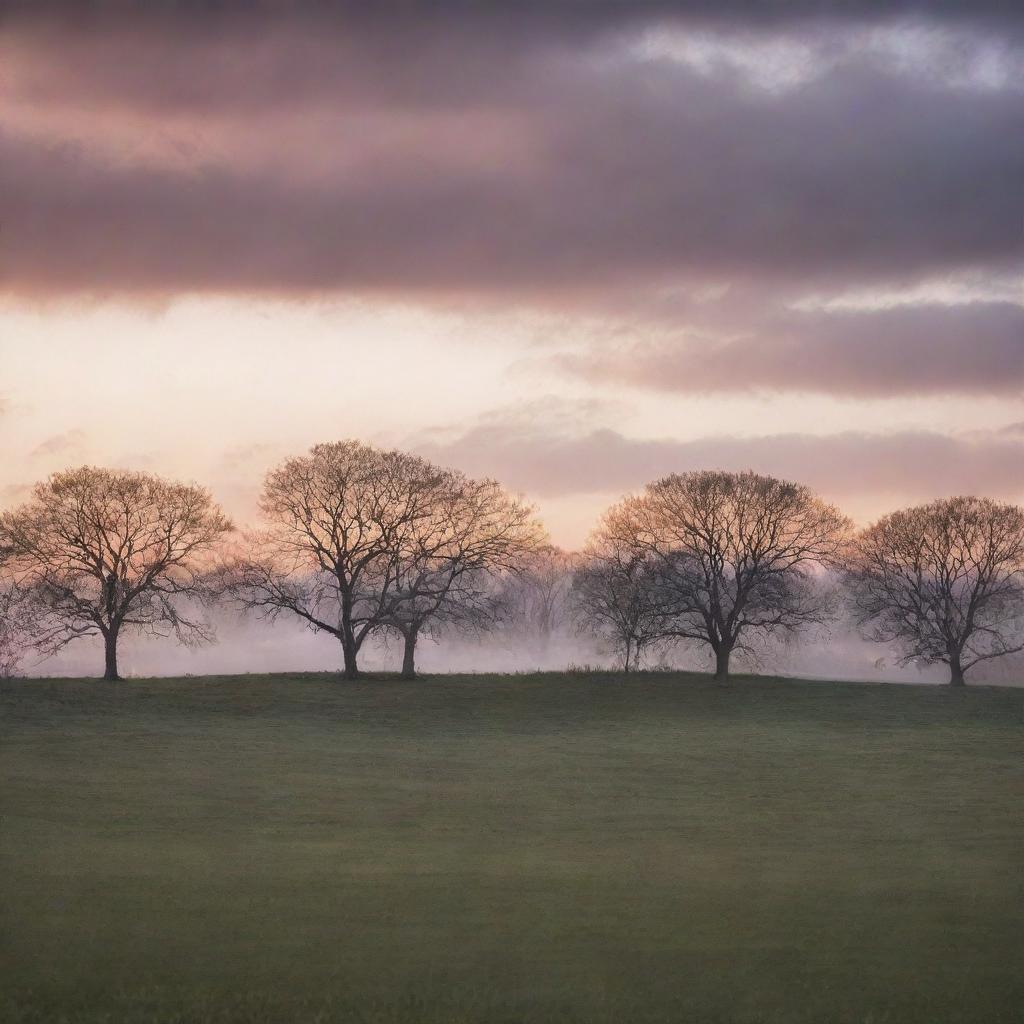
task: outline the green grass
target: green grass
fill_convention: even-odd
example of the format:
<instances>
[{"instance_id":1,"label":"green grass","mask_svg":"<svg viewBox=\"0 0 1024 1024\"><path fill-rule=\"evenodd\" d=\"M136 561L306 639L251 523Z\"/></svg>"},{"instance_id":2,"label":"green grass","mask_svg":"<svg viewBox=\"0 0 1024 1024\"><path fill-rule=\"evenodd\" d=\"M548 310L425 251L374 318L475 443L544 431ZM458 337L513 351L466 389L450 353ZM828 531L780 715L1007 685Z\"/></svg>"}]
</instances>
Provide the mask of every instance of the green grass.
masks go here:
<instances>
[{"instance_id":1,"label":"green grass","mask_svg":"<svg viewBox=\"0 0 1024 1024\"><path fill-rule=\"evenodd\" d=\"M344 683L322 676L136 680L119 684L66 680L23 680L0 685L0 1019L6 1022L451 1022L899 1022L1006 1022L1022 1020L1024 1001L1024 690L853 685L742 678L723 689L698 676L549 675Z\"/></svg>"}]
</instances>

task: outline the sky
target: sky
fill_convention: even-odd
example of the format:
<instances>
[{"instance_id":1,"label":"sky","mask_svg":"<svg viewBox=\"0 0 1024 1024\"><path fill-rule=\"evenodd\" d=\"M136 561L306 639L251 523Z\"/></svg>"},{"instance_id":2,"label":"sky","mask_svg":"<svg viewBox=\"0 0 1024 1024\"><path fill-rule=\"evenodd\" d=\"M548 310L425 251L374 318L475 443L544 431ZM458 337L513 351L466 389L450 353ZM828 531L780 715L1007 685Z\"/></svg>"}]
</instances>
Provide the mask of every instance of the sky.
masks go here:
<instances>
[{"instance_id":1,"label":"sky","mask_svg":"<svg viewBox=\"0 0 1024 1024\"><path fill-rule=\"evenodd\" d=\"M862 523L904 504L965 491L1024 502L1024 9L1014 3L692 3L561 0L512 6L448 1L373 5L304 3L52 3L12 4L0 28L0 506L16 505L36 479L81 462L145 469L205 483L241 525L252 521L262 475L276 462L317 442L352 437L420 452L441 463L498 479L535 502L556 543L577 548L608 504L664 473L700 468L756 469L806 482Z\"/></svg>"}]
</instances>

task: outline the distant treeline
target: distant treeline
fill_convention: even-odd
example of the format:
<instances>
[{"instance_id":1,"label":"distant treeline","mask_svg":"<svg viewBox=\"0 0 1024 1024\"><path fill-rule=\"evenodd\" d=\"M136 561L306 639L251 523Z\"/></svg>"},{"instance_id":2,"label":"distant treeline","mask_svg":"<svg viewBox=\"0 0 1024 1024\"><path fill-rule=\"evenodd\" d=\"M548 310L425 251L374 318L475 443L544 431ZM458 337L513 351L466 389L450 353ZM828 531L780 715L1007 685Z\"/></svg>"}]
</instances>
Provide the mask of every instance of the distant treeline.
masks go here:
<instances>
[{"instance_id":1,"label":"distant treeline","mask_svg":"<svg viewBox=\"0 0 1024 1024\"><path fill-rule=\"evenodd\" d=\"M403 676L413 678L419 637L529 627L541 638L563 625L597 637L628 672L654 652L685 644L711 649L717 679L727 678L732 655L769 641L828 627L845 609L865 637L893 648L904 662L945 663L954 686L978 663L1024 650L1024 509L984 498L956 497L894 512L859 532L845 515L801 485L750 472L702 471L666 476L608 510L582 552L571 554L553 548L533 509L492 480L473 479L406 453L347 441L317 445L271 470L263 483L260 528L238 531L204 488L138 472L85 467L59 472L37 485L29 501L0 515L0 674L15 673L27 653L52 654L78 638L99 635L105 643L105 679L118 679L118 639L128 629L199 645L215 639L206 611L220 602L272 621L284 614L338 639L345 678L358 678L360 650L371 635L396 635L403 645Z\"/></svg>"}]
</instances>

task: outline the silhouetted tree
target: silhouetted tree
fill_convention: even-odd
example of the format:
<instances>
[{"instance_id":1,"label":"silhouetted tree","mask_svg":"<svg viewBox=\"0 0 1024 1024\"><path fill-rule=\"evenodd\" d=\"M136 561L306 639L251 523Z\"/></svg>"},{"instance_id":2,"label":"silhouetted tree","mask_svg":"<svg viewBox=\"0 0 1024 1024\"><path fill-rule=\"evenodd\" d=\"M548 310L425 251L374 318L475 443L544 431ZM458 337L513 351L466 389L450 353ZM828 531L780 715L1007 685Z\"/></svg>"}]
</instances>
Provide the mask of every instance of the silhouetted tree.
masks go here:
<instances>
[{"instance_id":1,"label":"silhouetted tree","mask_svg":"<svg viewBox=\"0 0 1024 1024\"><path fill-rule=\"evenodd\" d=\"M17 585L47 617L47 629L38 644L44 653L52 653L78 637L101 634L105 648L105 680L118 680L117 649L119 636L125 627L160 636L173 635L182 643L203 643L213 638L209 626L186 611L189 600L203 595L205 561L231 525L204 488L173 482L145 473L84 467L55 474L36 486L29 502L0 516L0 544L9 554L6 568Z\"/></svg>"},{"instance_id":2,"label":"silhouetted tree","mask_svg":"<svg viewBox=\"0 0 1024 1024\"><path fill-rule=\"evenodd\" d=\"M804 486L749 472L701 471L667 477L648 486L642 495L628 499L610 511L603 527L608 537L625 550L642 552L650 566L662 612L673 621L667 632L678 639L710 645L715 658L715 678L727 678L732 653L745 647L752 635L768 636L827 621L832 611L815 586L815 572L836 560L851 524L838 510L820 500Z\"/></svg>"},{"instance_id":3,"label":"silhouetted tree","mask_svg":"<svg viewBox=\"0 0 1024 1024\"><path fill-rule=\"evenodd\" d=\"M891 513L860 533L854 542L846 576L859 621L869 639L899 646L905 663L915 659L949 665L951 686L963 686L966 672L980 662L1024 650L1024 509L974 497L957 497Z\"/></svg>"},{"instance_id":4,"label":"silhouetted tree","mask_svg":"<svg viewBox=\"0 0 1024 1024\"><path fill-rule=\"evenodd\" d=\"M473 480L453 470L438 473L437 484L429 496L428 514L411 523L398 545L394 581L385 599L384 624L402 637L404 647L402 677L415 678L415 650L419 636L441 629L484 629L492 627L501 616L502 605L496 583L500 577L519 574L528 558L543 543L544 533L531 508L509 495L494 480Z\"/></svg>"},{"instance_id":5,"label":"silhouetted tree","mask_svg":"<svg viewBox=\"0 0 1024 1024\"><path fill-rule=\"evenodd\" d=\"M445 475L423 459L395 451L386 451L353 440L313 446L308 455L290 458L267 475L260 504L268 529L249 537L246 551L232 559L221 572L221 588L245 607L274 618L283 613L297 617L315 631L325 631L341 642L345 679L358 678L358 652L373 630L384 628L402 568L400 552L412 542L413 531L431 518Z\"/></svg>"},{"instance_id":6,"label":"silhouetted tree","mask_svg":"<svg viewBox=\"0 0 1024 1024\"><path fill-rule=\"evenodd\" d=\"M594 534L583 553L572 579L572 595L573 610L580 628L598 637L604 644L621 653L624 671L639 668L644 651L653 644L665 639L670 623L659 594L659 580L649 557L641 547L631 543L614 530L607 530L608 518Z\"/></svg>"}]
</instances>

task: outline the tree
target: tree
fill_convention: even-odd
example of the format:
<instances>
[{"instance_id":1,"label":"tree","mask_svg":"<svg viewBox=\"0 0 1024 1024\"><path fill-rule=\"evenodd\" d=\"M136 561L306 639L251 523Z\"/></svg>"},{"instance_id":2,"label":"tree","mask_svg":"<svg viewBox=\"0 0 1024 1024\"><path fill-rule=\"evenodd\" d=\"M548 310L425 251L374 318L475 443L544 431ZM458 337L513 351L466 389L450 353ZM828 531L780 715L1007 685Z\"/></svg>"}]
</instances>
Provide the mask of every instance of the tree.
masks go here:
<instances>
[{"instance_id":1,"label":"tree","mask_svg":"<svg viewBox=\"0 0 1024 1024\"><path fill-rule=\"evenodd\" d=\"M659 593L659 582L648 555L637 545L625 541L615 530L609 530L607 518L586 547L572 580L572 598L575 615L581 628L595 635L606 644L621 653L625 672L639 667L645 649L667 637L668 622Z\"/></svg>"},{"instance_id":2,"label":"tree","mask_svg":"<svg viewBox=\"0 0 1024 1024\"><path fill-rule=\"evenodd\" d=\"M0 587L0 678L6 678L15 674L27 653L42 644L46 637L44 621L44 611L21 589L5 581Z\"/></svg>"},{"instance_id":3,"label":"tree","mask_svg":"<svg viewBox=\"0 0 1024 1024\"><path fill-rule=\"evenodd\" d=\"M81 636L102 635L105 649L105 680L118 680L117 643L124 627L160 636L174 635L182 643L203 643L213 638L210 628L187 611L188 600L204 595L204 562L231 525L206 490L196 486L168 481L147 473L84 467L55 474L36 486L29 502L0 516L0 544L9 554L7 568L17 586L44 610L49 627L39 647L50 654Z\"/></svg>"},{"instance_id":4,"label":"tree","mask_svg":"<svg viewBox=\"0 0 1024 1024\"><path fill-rule=\"evenodd\" d=\"M437 495L443 484L443 474L425 460L399 452L382 450L354 440L315 445L306 455L288 459L266 476L260 507L269 527L249 538L248 551L236 556L221 571L221 588L243 606L273 619L283 613L297 617L313 630L327 632L341 642L345 679L359 678L358 653L369 634L385 626L401 568L399 555L411 542L412 531L432 517Z\"/></svg>"},{"instance_id":5,"label":"tree","mask_svg":"<svg viewBox=\"0 0 1024 1024\"><path fill-rule=\"evenodd\" d=\"M528 555L518 573L505 579L501 597L506 622L522 636L539 645L542 656L548 652L553 637L571 618L572 590L574 573L579 557L550 544L544 544Z\"/></svg>"},{"instance_id":6,"label":"tree","mask_svg":"<svg viewBox=\"0 0 1024 1024\"><path fill-rule=\"evenodd\" d=\"M869 639L900 646L904 663L916 659L949 665L951 686L964 686L965 673L980 662L1023 651L1022 618L1024 611L1024 509L975 497L956 497L891 513L860 533L853 544L846 575L858 620Z\"/></svg>"},{"instance_id":7,"label":"tree","mask_svg":"<svg viewBox=\"0 0 1024 1024\"><path fill-rule=\"evenodd\" d=\"M544 533L531 508L511 496L494 480L473 480L456 471L439 471L426 514L411 523L396 551L394 583L386 599L382 622L402 637L404 647L402 677L415 678L415 650L418 638L427 631L443 628L489 628L500 618L502 606L496 582L501 575L518 575L531 554L543 543Z\"/></svg>"},{"instance_id":8,"label":"tree","mask_svg":"<svg viewBox=\"0 0 1024 1024\"><path fill-rule=\"evenodd\" d=\"M828 619L831 611L815 584L818 571L836 561L851 524L837 509L821 501L805 486L749 472L701 471L667 477L648 486L642 495L626 500L609 513L604 527L610 539L627 550L641 551L649 562L662 610L672 623L668 632L677 639L710 645L715 658L715 679L726 680L733 651L748 648L752 638L795 632Z\"/></svg>"}]
</instances>

